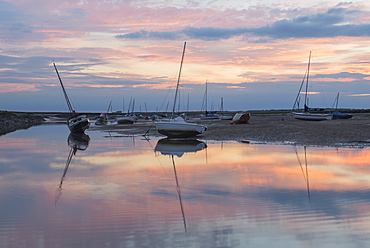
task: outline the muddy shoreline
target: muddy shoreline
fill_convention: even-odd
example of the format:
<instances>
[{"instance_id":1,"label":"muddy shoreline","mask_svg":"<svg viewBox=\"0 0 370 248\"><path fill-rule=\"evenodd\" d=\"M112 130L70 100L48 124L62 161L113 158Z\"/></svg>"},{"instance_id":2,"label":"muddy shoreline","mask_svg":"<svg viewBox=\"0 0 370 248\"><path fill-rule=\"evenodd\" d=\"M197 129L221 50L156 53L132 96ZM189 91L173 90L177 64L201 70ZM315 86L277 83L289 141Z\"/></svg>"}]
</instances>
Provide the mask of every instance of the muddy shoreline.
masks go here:
<instances>
[{"instance_id":1,"label":"muddy shoreline","mask_svg":"<svg viewBox=\"0 0 370 248\"><path fill-rule=\"evenodd\" d=\"M295 119L288 113L286 114L268 114L252 115L248 124L230 124L230 121L224 120L203 120L195 119L191 121L208 126L207 132L195 138L202 140L229 141L235 141L249 143L260 143L291 144L313 146L354 147L370 147L370 115L362 113L354 114L352 119L342 119L322 121L304 121ZM141 136L167 138L157 132L151 120L139 119L135 124L115 124L113 121L111 124L98 126L92 121L91 126L87 133L91 131L98 131L109 132L109 136ZM45 122L44 116L27 113L19 113L3 111L0 114L0 136L20 129L26 129L32 126L39 125Z\"/></svg>"},{"instance_id":2,"label":"muddy shoreline","mask_svg":"<svg viewBox=\"0 0 370 248\"><path fill-rule=\"evenodd\" d=\"M207 131L203 134L196 137L201 140L233 141L257 143L291 144L313 146L328 146L339 147L343 146L358 147L370 147L370 120L369 115L360 114L354 115L352 119L342 119L322 121L304 121L295 119L289 114L283 115L262 115L252 116L248 124L230 124L230 121L220 120L193 120L193 122L204 124L208 127ZM89 130L99 130L109 132L114 132L122 136L141 136L147 133L149 137L165 137L158 133L151 121L140 120L132 125L117 125L117 124L101 126L96 126L93 122Z\"/></svg>"},{"instance_id":3,"label":"muddy shoreline","mask_svg":"<svg viewBox=\"0 0 370 248\"><path fill-rule=\"evenodd\" d=\"M44 122L44 118L42 116L29 113L19 113L13 112L1 111L0 114L0 136L21 129L27 129L33 126L42 124Z\"/></svg>"}]
</instances>

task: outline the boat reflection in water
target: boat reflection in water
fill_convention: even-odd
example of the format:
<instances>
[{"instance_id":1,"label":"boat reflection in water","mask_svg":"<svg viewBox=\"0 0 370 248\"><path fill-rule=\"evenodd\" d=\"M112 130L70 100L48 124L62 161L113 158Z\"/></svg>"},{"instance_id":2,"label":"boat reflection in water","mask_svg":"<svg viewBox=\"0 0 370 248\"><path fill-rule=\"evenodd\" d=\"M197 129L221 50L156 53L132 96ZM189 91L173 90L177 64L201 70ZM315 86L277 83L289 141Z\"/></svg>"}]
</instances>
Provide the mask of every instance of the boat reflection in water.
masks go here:
<instances>
[{"instance_id":1,"label":"boat reflection in water","mask_svg":"<svg viewBox=\"0 0 370 248\"><path fill-rule=\"evenodd\" d=\"M84 133L70 133L67 140L68 145L70 148L70 150L62 176L58 187L56 192L56 196L55 203L58 201L61 196L62 185L67 172L70 164L74 155L76 155L77 150L83 151L87 149L90 141L90 137Z\"/></svg>"},{"instance_id":2,"label":"boat reflection in water","mask_svg":"<svg viewBox=\"0 0 370 248\"><path fill-rule=\"evenodd\" d=\"M172 163L175 177L177 193L178 193L178 197L182 214L185 232L187 232L186 221L184 209L181 196L181 192L178 180L174 156L181 157L186 153L195 153L208 147L204 142L194 139L161 139L160 141L159 139L155 148L155 152L159 152L163 155L170 155Z\"/></svg>"},{"instance_id":3,"label":"boat reflection in water","mask_svg":"<svg viewBox=\"0 0 370 248\"><path fill-rule=\"evenodd\" d=\"M163 155L174 155L178 157L182 157L184 153L196 152L204 149L208 146L202 141L200 141L196 139L162 139L158 141L154 151L159 152Z\"/></svg>"}]
</instances>

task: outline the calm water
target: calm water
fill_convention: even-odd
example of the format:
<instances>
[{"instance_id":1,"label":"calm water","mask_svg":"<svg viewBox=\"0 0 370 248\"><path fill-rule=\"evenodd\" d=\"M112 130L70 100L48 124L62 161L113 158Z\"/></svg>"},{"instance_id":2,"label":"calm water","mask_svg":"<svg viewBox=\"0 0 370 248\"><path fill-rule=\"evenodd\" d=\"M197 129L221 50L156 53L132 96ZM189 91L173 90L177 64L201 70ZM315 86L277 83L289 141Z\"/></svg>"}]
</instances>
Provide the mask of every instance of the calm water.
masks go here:
<instances>
[{"instance_id":1,"label":"calm water","mask_svg":"<svg viewBox=\"0 0 370 248\"><path fill-rule=\"evenodd\" d=\"M0 207L0 248L40 247L44 248L65 247L215 247L370 247L370 149L306 147L283 145L248 144L232 142L195 141L188 143L167 143L157 139L145 140L140 137L124 137L116 134L93 131L85 132L89 137L70 137L66 125L44 125L0 136Z\"/></svg>"}]
</instances>

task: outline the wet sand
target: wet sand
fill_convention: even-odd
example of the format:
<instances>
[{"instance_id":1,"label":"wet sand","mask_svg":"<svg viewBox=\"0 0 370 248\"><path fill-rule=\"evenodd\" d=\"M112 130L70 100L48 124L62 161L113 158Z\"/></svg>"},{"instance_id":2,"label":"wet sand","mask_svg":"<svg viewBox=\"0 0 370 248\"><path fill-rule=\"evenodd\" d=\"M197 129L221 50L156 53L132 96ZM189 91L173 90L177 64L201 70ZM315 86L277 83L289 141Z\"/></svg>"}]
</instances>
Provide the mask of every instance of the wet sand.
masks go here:
<instances>
[{"instance_id":1,"label":"wet sand","mask_svg":"<svg viewBox=\"0 0 370 248\"><path fill-rule=\"evenodd\" d=\"M248 124L230 124L230 121L222 120L192 120L194 122L206 125L209 129L203 134L196 137L201 140L232 141L258 143L291 144L313 146L331 146L370 147L370 119L369 115L361 114L354 115L352 119L343 119L320 121L307 121L297 120L288 114L286 115L252 115ZM150 137L165 137L157 132L152 122L148 120L140 120L133 124L120 125L114 124L102 126L96 126L93 122L89 130L99 130L116 133L117 134L110 133L111 136L130 136L134 135L139 136L146 134Z\"/></svg>"}]
</instances>

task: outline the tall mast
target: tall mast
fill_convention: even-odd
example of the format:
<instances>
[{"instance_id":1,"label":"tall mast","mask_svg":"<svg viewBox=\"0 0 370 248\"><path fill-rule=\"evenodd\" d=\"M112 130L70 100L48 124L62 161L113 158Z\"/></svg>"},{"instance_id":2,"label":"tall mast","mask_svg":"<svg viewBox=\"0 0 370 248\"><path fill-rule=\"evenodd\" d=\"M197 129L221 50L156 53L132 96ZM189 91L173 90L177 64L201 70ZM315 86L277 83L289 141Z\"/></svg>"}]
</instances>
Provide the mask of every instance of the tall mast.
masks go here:
<instances>
[{"instance_id":1,"label":"tall mast","mask_svg":"<svg viewBox=\"0 0 370 248\"><path fill-rule=\"evenodd\" d=\"M70 112L71 114L76 111L73 110L73 109L72 105L69 99L63 84L60 76L56 66L54 62L53 64L57 75L63 91L64 95L65 98Z\"/></svg>"},{"instance_id":2,"label":"tall mast","mask_svg":"<svg viewBox=\"0 0 370 248\"><path fill-rule=\"evenodd\" d=\"M207 109L208 111L207 100L207 94L208 96L207 87L208 89L207 85L207 81L206 79L206 83L205 96L205 114L207 115L208 114Z\"/></svg>"},{"instance_id":3,"label":"tall mast","mask_svg":"<svg viewBox=\"0 0 370 248\"><path fill-rule=\"evenodd\" d=\"M312 51L310 51L309 58L307 73L306 82L306 87L305 102L305 110L306 108L307 106L308 108L307 104L307 100L308 86L309 75L310 67L311 55Z\"/></svg>"},{"instance_id":4,"label":"tall mast","mask_svg":"<svg viewBox=\"0 0 370 248\"><path fill-rule=\"evenodd\" d=\"M182 58L181 60L179 73L176 87L174 102L172 113L172 116L174 116L174 113L175 111L177 98L179 85L181 73L183 62L185 51L186 46L186 42L184 42L183 52L182 54Z\"/></svg>"}]
</instances>

